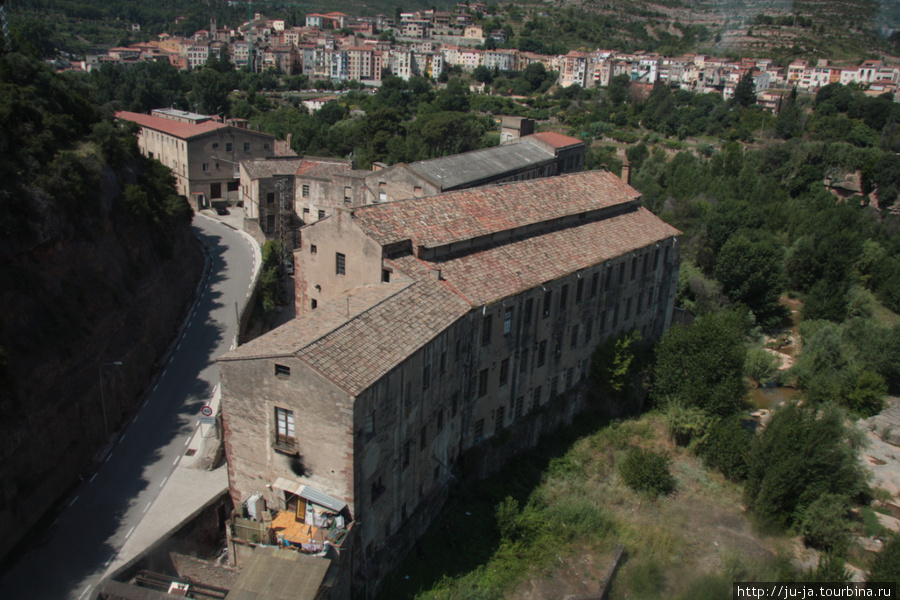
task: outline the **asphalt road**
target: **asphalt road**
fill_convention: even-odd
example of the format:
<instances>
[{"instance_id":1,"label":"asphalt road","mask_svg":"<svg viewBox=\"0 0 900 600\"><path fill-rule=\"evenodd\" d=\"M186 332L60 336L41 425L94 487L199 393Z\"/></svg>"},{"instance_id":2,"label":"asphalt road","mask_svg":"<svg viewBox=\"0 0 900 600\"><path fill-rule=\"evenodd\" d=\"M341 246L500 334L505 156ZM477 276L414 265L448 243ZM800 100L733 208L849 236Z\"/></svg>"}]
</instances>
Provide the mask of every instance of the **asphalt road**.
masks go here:
<instances>
[{"instance_id":1,"label":"asphalt road","mask_svg":"<svg viewBox=\"0 0 900 600\"><path fill-rule=\"evenodd\" d=\"M118 440L100 467L74 491L47 532L0 581L0 598L7 600L80 600L87 596L157 497L175 468L196 428L200 409L212 395L219 382L219 371L214 359L229 350L235 337L238 306L242 307L248 292L256 260L247 239L221 222L201 215L194 218L194 232L208 245L211 264L206 285L192 312L173 353L136 416L119 431Z\"/></svg>"}]
</instances>

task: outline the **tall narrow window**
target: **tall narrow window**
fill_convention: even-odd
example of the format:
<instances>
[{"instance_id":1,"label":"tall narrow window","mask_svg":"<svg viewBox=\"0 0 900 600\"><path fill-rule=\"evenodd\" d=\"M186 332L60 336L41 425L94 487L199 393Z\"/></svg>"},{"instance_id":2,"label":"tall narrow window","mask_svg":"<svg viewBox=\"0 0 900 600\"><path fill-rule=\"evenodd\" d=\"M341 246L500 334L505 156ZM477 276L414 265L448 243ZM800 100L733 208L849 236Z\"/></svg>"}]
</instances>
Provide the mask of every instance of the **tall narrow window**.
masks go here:
<instances>
[{"instance_id":1,"label":"tall narrow window","mask_svg":"<svg viewBox=\"0 0 900 600\"><path fill-rule=\"evenodd\" d=\"M488 369L484 369L479 372L478 379L478 397L481 397L487 394L488 380Z\"/></svg>"},{"instance_id":2,"label":"tall narrow window","mask_svg":"<svg viewBox=\"0 0 900 600\"><path fill-rule=\"evenodd\" d=\"M547 317L550 315L552 298L552 290L547 290L544 295L543 306L543 317Z\"/></svg>"},{"instance_id":3,"label":"tall narrow window","mask_svg":"<svg viewBox=\"0 0 900 600\"><path fill-rule=\"evenodd\" d=\"M546 359L546 349L547 343L545 339L539 343L538 347L537 358L537 366L540 367L544 366Z\"/></svg>"},{"instance_id":4,"label":"tall narrow window","mask_svg":"<svg viewBox=\"0 0 900 600\"><path fill-rule=\"evenodd\" d=\"M523 317L523 322L527 325L531 323L533 308L533 298L528 298L525 302L524 312Z\"/></svg>"},{"instance_id":5,"label":"tall narrow window","mask_svg":"<svg viewBox=\"0 0 900 600\"><path fill-rule=\"evenodd\" d=\"M482 345L486 345L490 344L491 340L492 319L492 315L487 315L483 318L482 325L482 330L481 341Z\"/></svg>"},{"instance_id":6,"label":"tall narrow window","mask_svg":"<svg viewBox=\"0 0 900 600\"><path fill-rule=\"evenodd\" d=\"M499 374L499 387L505 386L508 382L509 372L509 359L505 357L501 362Z\"/></svg>"},{"instance_id":7,"label":"tall narrow window","mask_svg":"<svg viewBox=\"0 0 900 600\"><path fill-rule=\"evenodd\" d=\"M336 275L345 275L346 271L346 258L344 254L340 253L336 253Z\"/></svg>"},{"instance_id":8,"label":"tall narrow window","mask_svg":"<svg viewBox=\"0 0 900 600\"><path fill-rule=\"evenodd\" d=\"M561 289L559 305L559 312L565 312L567 305L568 287L569 288L568 284L564 284Z\"/></svg>"},{"instance_id":9,"label":"tall narrow window","mask_svg":"<svg viewBox=\"0 0 900 600\"><path fill-rule=\"evenodd\" d=\"M307 184L303 184L302 187L302 197L309 197L310 193L310 186Z\"/></svg>"},{"instance_id":10,"label":"tall narrow window","mask_svg":"<svg viewBox=\"0 0 900 600\"><path fill-rule=\"evenodd\" d=\"M594 298L597 294L599 287L599 272L594 272L592 276L591 282L590 293L590 298Z\"/></svg>"},{"instance_id":11,"label":"tall narrow window","mask_svg":"<svg viewBox=\"0 0 900 600\"><path fill-rule=\"evenodd\" d=\"M575 349L578 344L579 330L579 326L577 324L573 326L571 334L570 347L571 349Z\"/></svg>"},{"instance_id":12,"label":"tall narrow window","mask_svg":"<svg viewBox=\"0 0 900 600\"><path fill-rule=\"evenodd\" d=\"M513 307L505 308L504 314L503 331L503 335L507 335L511 333L512 328L513 312Z\"/></svg>"},{"instance_id":13,"label":"tall narrow window","mask_svg":"<svg viewBox=\"0 0 900 600\"><path fill-rule=\"evenodd\" d=\"M575 304L582 302L584 287L584 279L578 279L576 287Z\"/></svg>"},{"instance_id":14,"label":"tall narrow window","mask_svg":"<svg viewBox=\"0 0 900 600\"><path fill-rule=\"evenodd\" d=\"M276 443L289 444L296 441L294 423L294 415L292 411L281 408L275 407L276 425Z\"/></svg>"}]
</instances>

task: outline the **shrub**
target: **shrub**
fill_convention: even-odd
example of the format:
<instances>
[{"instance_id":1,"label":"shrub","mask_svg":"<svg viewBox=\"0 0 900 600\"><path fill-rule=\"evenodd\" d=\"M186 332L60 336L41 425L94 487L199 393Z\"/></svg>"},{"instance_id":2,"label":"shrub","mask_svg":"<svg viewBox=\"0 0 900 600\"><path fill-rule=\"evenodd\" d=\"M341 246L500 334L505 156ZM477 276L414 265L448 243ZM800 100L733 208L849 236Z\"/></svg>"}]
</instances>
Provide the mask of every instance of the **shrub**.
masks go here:
<instances>
[{"instance_id":1,"label":"shrub","mask_svg":"<svg viewBox=\"0 0 900 600\"><path fill-rule=\"evenodd\" d=\"M849 501L845 495L830 494L824 494L804 508L800 509L797 519L800 531L807 545L817 549L841 554L846 550L849 533L849 525L846 518L849 508Z\"/></svg>"},{"instance_id":2,"label":"shrub","mask_svg":"<svg viewBox=\"0 0 900 600\"><path fill-rule=\"evenodd\" d=\"M748 465L747 458L754 435L744 427L740 417L732 417L717 421L709 429L705 438L698 448L698 453L708 467L715 468L728 478L735 481L745 479L748 472Z\"/></svg>"},{"instance_id":3,"label":"shrub","mask_svg":"<svg viewBox=\"0 0 900 600\"><path fill-rule=\"evenodd\" d=\"M866 579L869 582L900 582L900 536L892 534L887 540L882 550L874 559Z\"/></svg>"},{"instance_id":4,"label":"shrub","mask_svg":"<svg viewBox=\"0 0 900 600\"><path fill-rule=\"evenodd\" d=\"M752 348L748 350L744 369L745 375L762 386L778 380L778 359L771 353L762 348Z\"/></svg>"},{"instance_id":5,"label":"shrub","mask_svg":"<svg viewBox=\"0 0 900 600\"><path fill-rule=\"evenodd\" d=\"M745 487L745 493L749 506L760 515L779 525L788 526L795 524L799 507L807 506L824 494L843 494L853 498L865 494L868 490L864 473L857 459L857 449L848 441L852 433L844 423L844 415L834 407L820 412L811 407L788 403L776 411L766 428L753 440L748 458L748 475Z\"/></svg>"},{"instance_id":6,"label":"shrub","mask_svg":"<svg viewBox=\"0 0 900 600\"><path fill-rule=\"evenodd\" d=\"M674 491L674 479L670 472L670 458L666 455L640 448L631 448L627 452L618 469L620 477L627 486L636 491L651 496L666 495Z\"/></svg>"}]
</instances>

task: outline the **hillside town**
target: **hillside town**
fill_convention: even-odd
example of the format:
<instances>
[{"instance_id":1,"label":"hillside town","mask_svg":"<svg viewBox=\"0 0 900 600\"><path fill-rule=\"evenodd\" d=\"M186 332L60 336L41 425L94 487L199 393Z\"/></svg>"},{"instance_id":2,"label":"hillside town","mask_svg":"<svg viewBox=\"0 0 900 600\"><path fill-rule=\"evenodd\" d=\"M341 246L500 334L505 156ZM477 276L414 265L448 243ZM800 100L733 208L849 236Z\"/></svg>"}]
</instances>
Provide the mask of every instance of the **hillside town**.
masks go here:
<instances>
[{"instance_id":1,"label":"hillside town","mask_svg":"<svg viewBox=\"0 0 900 600\"><path fill-rule=\"evenodd\" d=\"M353 17L340 12L307 14L303 27L288 27L283 19L268 19L259 13L236 28L220 27L212 19L209 30L199 30L190 39L161 34L157 40L113 48L103 55L92 55L71 64L73 69L89 71L108 63L128 65L140 61L167 61L180 69L196 69L212 58L228 57L235 67L293 75L304 74L312 80L353 81L377 87L386 72L406 80L415 75L437 80L443 73L455 68L470 73L481 67L498 72L523 70L531 63L542 63L547 71L557 71L559 86L606 87L615 76L627 75L633 84L651 86L661 81L671 87L701 93L717 92L730 100L739 81L748 74L752 77L760 104L775 110L780 92L796 87L799 91L813 93L829 83L864 85L870 94L896 93L900 78L900 68L883 60L866 60L857 65L837 65L824 58L814 62L798 60L781 67L768 59L746 58L734 60L700 54L664 57L654 53L624 53L613 50L574 51L554 56L497 47L507 41L503 29L486 32L475 21L474 15L486 16L487 7L479 3L459 6L453 13L431 10L399 13L399 21L382 14L372 17Z\"/></svg>"}]
</instances>

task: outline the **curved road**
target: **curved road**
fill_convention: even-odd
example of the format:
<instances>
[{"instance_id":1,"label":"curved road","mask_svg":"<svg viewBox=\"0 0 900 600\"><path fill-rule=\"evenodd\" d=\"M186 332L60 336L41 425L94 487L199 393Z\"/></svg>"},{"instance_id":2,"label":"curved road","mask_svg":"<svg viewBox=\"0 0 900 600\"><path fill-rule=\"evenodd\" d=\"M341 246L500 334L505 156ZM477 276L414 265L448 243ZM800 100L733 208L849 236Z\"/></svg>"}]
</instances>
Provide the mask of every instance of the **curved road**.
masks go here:
<instances>
[{"instance_id":1,"label":"curved road","mask_svg":"<svg viewBox=\"0 0 900 600\"><path fill-rule=\"evenodd\" d=\"M260 255L248 238L215 219L198 214L193 223L194 232L208 245L211 262L207 281L184 327L175 349L135 418L119 432L118 441L93 475L75 490L42 540L30 546L30 550L0 581L0 598L11 600L31 600L82 599L87 597L117 553L156 500L194 433L200 408L211 398L219 381L219 371L215 359L231 347L236 331L237 307L243 307Z\"/></svg>"}]
</instances>

